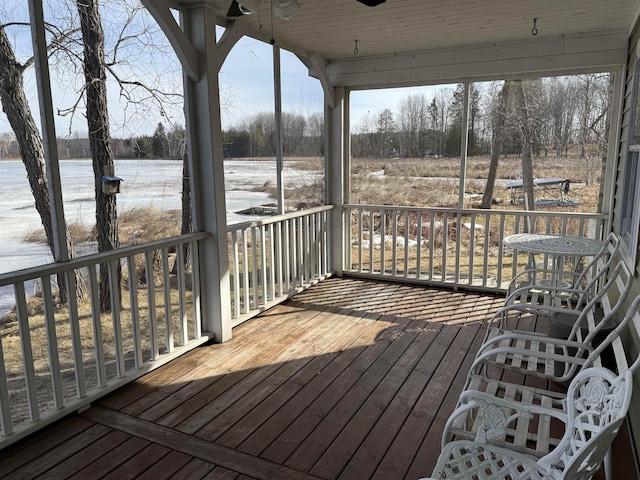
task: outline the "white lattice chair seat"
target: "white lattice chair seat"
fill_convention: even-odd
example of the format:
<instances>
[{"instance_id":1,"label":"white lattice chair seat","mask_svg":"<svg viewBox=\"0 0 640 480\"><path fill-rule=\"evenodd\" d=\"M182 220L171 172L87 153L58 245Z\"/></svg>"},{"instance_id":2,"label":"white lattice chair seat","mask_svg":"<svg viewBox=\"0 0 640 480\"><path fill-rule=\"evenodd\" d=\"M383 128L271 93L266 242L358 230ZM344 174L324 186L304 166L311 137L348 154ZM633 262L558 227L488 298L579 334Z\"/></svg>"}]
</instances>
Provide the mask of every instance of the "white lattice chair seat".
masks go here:
<instances>
[{"instance_id":1,"label":"white lattice chair seat","mask_svg":"<svg viewBox=\"0 0 640 480\"><path fill-rule=\"evenodd\" d=\"M521 305L509 306L496 314L490 322L486 338L479 350L470 371L470 375L487 374L487 366L497 367L501 370L513 371L559 382L568 382L584 363L584 358L593 351L592 343L599 333L615 323L613 319L626 299L633 277L624 263L620 261L609 275L606 283L581 311L571 311L564 309L552 310L565 315L572 313L577 319L567 339L554 338L538 333L506 329L504 312L511 310L522 311L529 308ZM599 316L600 306L606 302L605 315ZM614 292L615 301L611 302L608 295Z\"/></svg>"}]
</instances>

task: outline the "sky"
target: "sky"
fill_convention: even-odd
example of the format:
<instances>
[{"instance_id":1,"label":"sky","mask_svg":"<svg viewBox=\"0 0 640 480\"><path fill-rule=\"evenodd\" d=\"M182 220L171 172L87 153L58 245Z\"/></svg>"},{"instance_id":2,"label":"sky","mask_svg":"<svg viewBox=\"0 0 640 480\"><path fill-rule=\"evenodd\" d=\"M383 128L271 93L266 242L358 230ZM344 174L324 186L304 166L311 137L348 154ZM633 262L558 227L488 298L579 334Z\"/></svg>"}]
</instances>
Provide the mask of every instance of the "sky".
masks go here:
<instances>
[{"instance_id":1,"label":"sky","mask_svg":"<svg viewBox=\"0 0 640 480\"><path fill-rule=\"evenodd\" d=\"M112 137L123 138L140 135L151 135L160 121L169 129L173 126L185 126L182 105L182 75L179 62L164 36L148 13L144 10L137 13L127 33L144 32L142 36L120 48L120 53L126 53L127 60L113 68L124 81L138 80L168 94L161 103L149 100L148 92L143 89L128 87L122 90L111 76L107 86ZM220 78L223 128L239 127L256 112L274 112L272 45L245 37L235 45L221 69ZM81 97L83 78L81 67L71 65L63 56L50 57L50 66L57 135L61 137L86 136L86 124ZM295 55L283 50L281 54L282 101L283 110L305 116L323 112L323 93L319 81L309 76L307 68ZM375 115L387 108L395 111L403 97L413 93L425 93L431 97L436 87L416 87L410 88L352 92L351 100L351 122L353 130L368 115ZM110 11L102 13L107 46L107 58L111 59L112 47L123 18L131 12L132 0L113 0L107 4ZM19 61L24 61L31 56L31 38L28 26L16 26L7 30ZM61 26L70 16L62 0L45 1L45 19ZM34 117L38 123L39 111L33 67L24 72L25 88ZM0 7L0 22L7 23L17 21L29 22L26 6ZM4 114L0 113L0 134L11 131L10 126ZM77 104L74 114L68 112Z\"/></svg>"}]
</instances>

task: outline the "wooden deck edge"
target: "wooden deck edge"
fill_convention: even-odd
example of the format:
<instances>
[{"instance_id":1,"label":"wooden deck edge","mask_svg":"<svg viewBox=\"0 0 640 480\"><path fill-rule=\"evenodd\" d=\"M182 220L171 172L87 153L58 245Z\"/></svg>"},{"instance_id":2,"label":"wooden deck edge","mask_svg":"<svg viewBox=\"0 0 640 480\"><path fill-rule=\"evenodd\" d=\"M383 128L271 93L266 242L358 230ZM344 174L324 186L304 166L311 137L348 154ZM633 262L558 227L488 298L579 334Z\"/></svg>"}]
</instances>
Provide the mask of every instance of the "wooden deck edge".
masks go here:
<instances>
[{"instance_id":1,"label":"wooden deck edge","mask_svg":"<svg viewBox=\"0 0 640 480\"><path fill-rule=\"evenodd\" d=\"M100 406L95 406L79 414L83 417L101 424L153 442L202 460L257 479L266 480L278 479L287 480L320 480L320 478L294 469L217 444L162 426Z\"/></svg>"}]
</instances>

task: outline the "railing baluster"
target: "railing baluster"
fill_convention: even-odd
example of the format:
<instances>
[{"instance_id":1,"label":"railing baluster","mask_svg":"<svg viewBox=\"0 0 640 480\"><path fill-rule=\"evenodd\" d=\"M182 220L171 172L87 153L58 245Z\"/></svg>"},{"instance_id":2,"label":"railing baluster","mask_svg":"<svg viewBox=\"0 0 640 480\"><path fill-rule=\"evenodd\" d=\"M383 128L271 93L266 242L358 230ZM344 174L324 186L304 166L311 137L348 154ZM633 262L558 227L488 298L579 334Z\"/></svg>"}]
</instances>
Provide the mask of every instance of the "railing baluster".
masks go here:
<instances>
[{"instance_id":1,"label":"railing baluster","mask_svg":"<svg viewBox=\"0 0 640 480\"><path fill-rule=\"evenodd\" d=\"M9 396L9 391L7 383L7 378L5 365L2 336L0 334L0 431L4 437L13 434L13 427L11 417L11 408Z\"/></svg>"},{"instance_id":2,"label":"railing baluster","mask_svg":"<svg viewBox=\"0 0 640 480\"><path fill-rule=\"evenodd\" d=\"M503 213L499 218L498 240L497 244L498 248L497 277L497 286L500 288L502 285L502 273L504 257L504 254L502 242L504 229L505 220L505 216ZM517 262L516 256L517 252L512 250L512 256L513 262ZM519 225L519 216L516 216L515 223L517 229Z\"/></svg>"},{"instance_id":3,"label":"railing baluster","mask_svg":"<svg viewBox=\"0 0 640 480\"><path fill-rule=\"evenodd\" d=\"M239 265L238 244L238 237L237 230L233 230L231 233L231 244L232 262L231 267L233 270L232 295L233 304L232 317L235 319L240 316L240 278L241 274Z\"/></svg>"},{"instance_id":4,"label":"railing baluster","mask_svg":"<svg viewBox=\"0 0 640 480\"><path fill-rule=\"evenodd\" d=\"M188 327L188 320L186 308L185 270L184 261L184 251L185 245L181 243L176 246L177 277L177 281L179 308L179 314L181 330L181 345L185 345L189 342Z\"/></svg>"},{"instance_id":5,"label":"railing baluster","mask_svg":"<svg viewBox=\"0 0 640 480\"><path fill-rule=\"evenodd\" d=\"M58 355L58 345L56 328L55 323L55 312L51 289L51 280L50 276L47 275L40 277L42 289L44 316L48 348L48 356L51 372L52 390L55 409L59 409L63 408L64 404L60 363Z\"/></svg>"},{"instance_id":6,"label":"railing baluster","mask_svg":"<svg viewBox=\"0 0 640 480\"><path fill-rule=\"evenodd\" d=\"M428 256L429 268L429 280L434 280L434 263L435 241L435 217L434 212L430 212L429 229L429 252Z\"/></svg>"},{"instance_id":7,"label":"railing baluster","mask_svg":"<svg viewBox=\"0 0 640 480\"><path fill-rule=\"evenodd\" d=\"M260 258L261 280L261 287L262 304L266 305L268 301L268 276L267 272L268 264L266 242L267 244L266 231L265 227L266 226L262 225L259 230L260 234Z\"/></svg>"},{"instance_id":8,"label":"railing baluster","mask_svg":"<svg viewBox=\"0 0 640 480\"><path fill-rule=\"evenodd\" d=\"M199 242L194 240L190 241L191 247L191 256L192 260L191 264L192 276L192 301L194 309L194 338L198 339L202 337L202 321L200 301L200 276L199 267L200 263L199 258Z\"/></svg>"},{"instance_id":9,"label":"railing baluster","mask_svg":"<svg viewBox=\"0 0 640 480\"><path fill-rule=\"evenodd\" d=\"M381 221L380 244L380 262L381 264L380 269L380 273L384 276L386 273L385 261L386 245L386 210L381 209L380 213Z\"/></svg>"},{"instance_id":10,"label":"railing baluster","mask_svg":"<svg viewBox=\"0 0 640 480\"><path fill-rule=\"evenodd\" d=\"M107 378L102 331L102 319L100 310L99 291L96 264L92 264L88 266L89 284L89 289L91 306L92 324L94 335L94 352L96 360L96 367L97 383L98 387L105 387L107 384Z\"/></svg>"},{"instance_id":11,"label":"railing baluster","mask_svg":"<svg viewBox=\"0 0 640 480\"><path fill-rule=\"evenodd\" d=\"M156 327L156 293L154 275L153 257L155 250L150 251L152 252L144 252L145 280L147 284L147 311L149 315L149 347L151 350L151 360L157 360L159 352L158 347L158 331Z\"/></svg>"},{"instance_id":12,"label":"railing baluster","mask_svg":"<svg viewBox=\"0 0 640 480\"><path fill-rule=\"evenodd\" d=\"M358 253L357 258L358 260L357 271L363 271L362 258L362 246L364 238L363 233L363 212L362 208L357 210L358 226L357 224L358 231L358 235L357 239L358 245Z\"/></svg>"},{"instance_id":13,"label":"railing baluster","mask_svg":"<svg viewBox=\"0 0 640 480\"><path fill-rule=\"evenodd\" d=\"M375 225L374 213L374 209L370 207L369 212L369 262L368 269L370 273L374 273L374 255L373 257L374 249Z\"/></svg>"},{"instance_id":14,"label":"railing baluster","mask_svg":"<svg viewBox=\"0 0 640 480\"><path fill-rule=\"evenodd\" d=\"M247 239L248 229L242 229L242 268L243 286L243 290L244 304L243 313L248 313L250 310L250 286L249 263L249 256L248 243Z\"/></svg>"},{"instance_id":15,"label":"railing baluster","mask_svg":"<svg viewBox=\"0 0 640 480\"><path fill-rule=\"evenodd\" d=\"M304 241L304 237L303 218L298 216L297 221L297 235L296 239L298 254L297 262L298 280L297 287L303 287L306 280L305 258Z\"/></svg>"},{"instance_id":16,"label":"railing baluster","mask_svg":"<svg viewBox=\"0 0 640 480\"><path fill-rule=\"evenodd\" d=\"M120 309L118 277L117 271L119 267L114 263L117 261L109 261L108 266L111 306L111 312L113 327L115 353L116 369L116 374L119 379L125 376L125 366Z\"/></svg>"},{"instance_id":17,"label":"railing baluster","mask_svg":"<svg viewBox=\"0 0 640 480\"><path fill-rule=\"evenodd\" d=\"M47 333L47 340L49 364L51 371L51 389L53 393L53 404L58 411L64 406L64 397L62 393L62 377L60 373L60 358L58 358L58 336L56 332L56 324L55 309L53 305L53 296L51 292L51 278L48 274L39 278L42 286L42 305L44 309L44 320Z\"/></svg>"},{"instance_id":18,"label":"railing baluster","mask_svg":"<svg viewBox=\"0 0 640 480\"><path fill-rule=\"evenodd\" d=\"M323 275L328 275L330 270L329 265L330 260L329 256L330 252L329 247L329 211L323 211L322 214L323 221L322 224L322 236L323 268Z\"/></svg>"},{"instance_id":19,"label":"railing baluster","mask_svg":"<svg viewBox=\"0 0 640 480\"><path fill-rule=\"evenodd\" d=\"M470 225L469 232L470 236L469 245L469 257L468 261L469 279L468 284L473 286L474 276L475 250L476 230L476 222L477 220L476 213L472 213L470 220Z\"/></svg>"},{"instance_id":20,"label":"railing baluster","mask_svg":"<svg viewBox=\"0 0 640 480\"><path fill-rule=\"evenodd\" d=\"M315 231L314 250L316 257L315 267L314 268L315 272L314 272L316 280L320 280L323 276L322 265L322 223L322 212L317 212L313 217L315 221L314 222Z\"/></svg>"},{"instance_id":21,"label":"railing baluster","mask_svg":"<svg viewBox=\"0 0 640 480\"><path fill-rule=\"evenodd\" d=\"M18 319L19 334L25 379L25 387L30 418L32 422L37 422L40 418L35 372L31 339L31 334L29 326L29 320L27 308L25 290L23 282L14 284L14 290L16 305L16 311Z\"/></svg>"},{"instance_id":22,"label":"railing baluster","mask_svg":"<svg viewBox=\"0 0 640 480\"><path fill-rule=\"evenodd\" d=\"M442 224L442 258L441 279L444 283L446 281L447 263L448 258L447 257L448 230L448 213L443 211L442 216L443 219Z\"/></svg>"},{"instance_id":23,"label":"railing baluster","mask_svg":"<svg viewBox=\"0 0 640 480\"><path fill-rule=\"evenodd\" d=\"M454 278L454 282L459 284L460 278L460 253L461 245L462 223L462 219L461 214L459 211L456 215L456 240L455 257Z\"/></svg>"},{"instance_id":24,"label":"railing baluster","mask_svg":"<svg viewBox=\"0 0 640 480\"><path fill-rule=\"evenodd\" d=\"M252 261L251 270L252 286L253 308L259 308L259 298L258 273L259 267L257 259L258 246L257 245L257 227L253 226L251 228L251 255Z\"/></svg>"},{"instance_id":25,"label":"railing baluster","mask_svg":"<svg viewBox=\"0 0 640 480\"><path fill-rule=\"evenodd\" d=\"M417 241L416 250L416 278L420 279L422 275L421 268L422 243L422 223L423 215L421 211L417 211L417 222L416 243Z\"/></svg>"},{"instance_id":26,"label":"railing baluster","mask_svg":"<svg viewBox=\"0 0 640 480\"><path fill-rule=\"evenodd\" d=\"M274 233L274 225L269 223L268 227L269 249L268 248L269 262L268 261L269 267L268 269L269 273L269 289L271 293L272 301L277 297L276 291L275 270L276 265L275 256Z\"/></svg>"},{"instance_id":27,"label":"railing baluster","mask_svg":"<svg viewBox=\"0 0 640 480\"><path fill-rule=\"evenodd\" d=\"M134 354L134 366L137 370L142 365L143 361L139 316L138 302L137 281L137 277L135 261L135 257L131 254L127 259L129 286L130 308L132 327L132 331Z\"/></svg>"},{"instance_id":28,"label":"railing baluster","mask_svg":"<svg viewBox=\"0 0 640 480\"><path fill-rule=\"evenodd\" d=\"M168 353L174 352L174 340L172 320L172 307L170 287L169 267L168 260L168 248L166 247L161 249L162 263L163 293L164 299L164 309L165 313L164 317L165 323L166 347Z\"/></svg>"},{"instance_id":29,"label":"railing baluster","mask_svg":"<svg viewBox=\"0 0 640 480\"><path fill-rule=\"evenodd\" d=\"M391 275L395 277L397 273L397 241L398 237L397 232L398 228L397 219L397 210L393 208L392 213L393 211L392 226L392 240L391 244L392 252L392 256Z\"/></svg>"},{"instance_id":30,"label":"railing baluster","mask_svg":"<svg viewBox=\"0 0 640 480\"><path fill-rule=\"evenodd\" d=\"M290 224L289 220L284 220L284 242L283 246L284 260L284 266L285 272L284 272L286 288L288 293L291 289L292 268L291 270L292 261L291 257L293 252L291 252L291 244L290 240L291 236L290 231Z\"/></svg>"},{"instance_id":31,"label":"railing baluster","mask_svg":"<svg viewBox=\"0 0 640 480\"><path fill-rule=\"evenodd\" d=\"M282 236L283 222L277 222L275 229L275 233L276 237L275 240L275 255L277 274L277 286L278 296L282 296L284 294L284 290L283 259L283 251Z\"/></svg>"},{"instance_id":32,"label":"railing baluster","mask_svg":"<svg viewBox=\"0 0 640 480\"><path fill-rule=\"evenodd\" d=\"M66 271L64 275L67 286L67 300L73 352L77 394L78 398L82 398L86 397L86 380L83 360L79 318L76 291L76 283L74 271Z\"/></svg>"},{"instance_id":33,"label":"railing baluster","mask_svg":"<svg viewBox=\"0 0 640 480\"><path fill-rule=\"evenodd\" d=\"M304 237L305 241L305 249L307 253L307 257L305 261L305 269L307 272L307 278L305 284L309 286L314 279L313 270L315 259L313 251L313 238L312 217L308 215L302 218L304 223L305 223L306 233Z\"/></svg>"},{"instance_id":34,"label":"railing baluster","mask_svg":"<svg viewBox=\"0 0 640 480\"><path fill-rule=\"evenodd\" d=\"M484 214L484 236L483 269L483 286L487 286L488 282L488 272L489 256L490 242L491 222L491 218L490 214ZM496 280L496 287L500 288L499 277ZM498 245L498 250L501 250L501 245Z\"/></svg>"},{"instance_id":35,"label":"railing baluster","mask_svg":"<svg viewBox=\"0 0 640 480\"><path fill-rule=\"evenodd\" d=\"M405 229L404 234L404 277L406 278L408 277L409 263L408 264L409 258L409 212L408 210L404 212L404 225Z\"/></svg>"}]
</instances>

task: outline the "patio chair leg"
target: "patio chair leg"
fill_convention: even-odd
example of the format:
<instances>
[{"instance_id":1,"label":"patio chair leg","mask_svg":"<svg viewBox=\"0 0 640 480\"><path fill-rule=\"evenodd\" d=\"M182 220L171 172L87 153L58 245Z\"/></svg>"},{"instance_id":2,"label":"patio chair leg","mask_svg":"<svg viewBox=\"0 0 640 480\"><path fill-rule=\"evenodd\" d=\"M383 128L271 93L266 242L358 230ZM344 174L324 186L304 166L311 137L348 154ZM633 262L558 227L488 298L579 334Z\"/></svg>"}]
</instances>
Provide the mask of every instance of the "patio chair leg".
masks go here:
<instances>
[{"instance_id":1,"label":"patio chair leg","mask_svg":"<svg viewBox=\"0 0 640 480\"><path fill-rule=\"evenodd\" d=\"M611 449L610 447L607 453L604 458L604 463L603 461L604 467L605 479L608 480L613 480L612 469L612 456Z\"/></svg>"}]
</instances>

